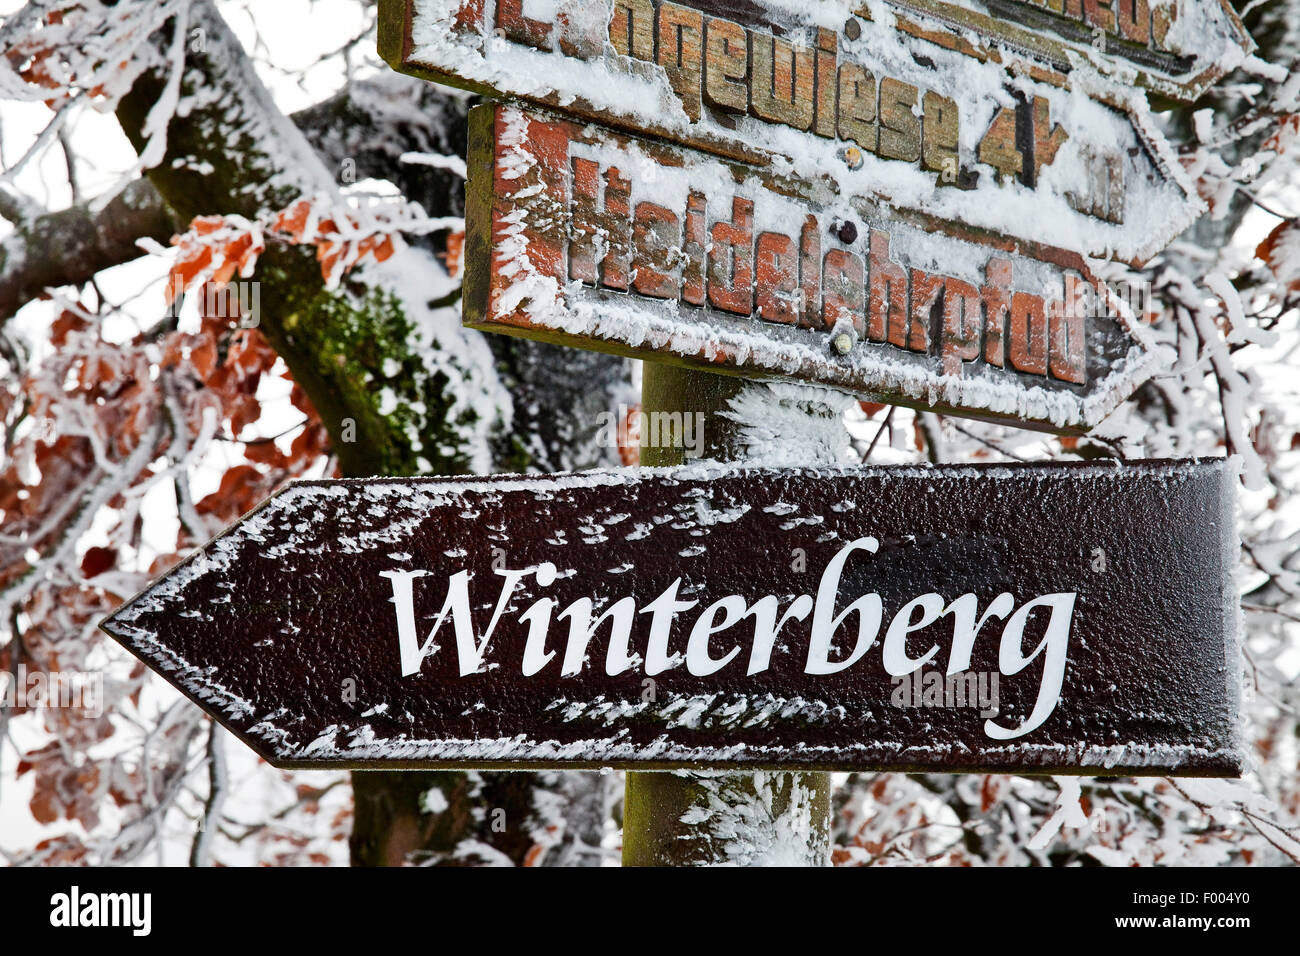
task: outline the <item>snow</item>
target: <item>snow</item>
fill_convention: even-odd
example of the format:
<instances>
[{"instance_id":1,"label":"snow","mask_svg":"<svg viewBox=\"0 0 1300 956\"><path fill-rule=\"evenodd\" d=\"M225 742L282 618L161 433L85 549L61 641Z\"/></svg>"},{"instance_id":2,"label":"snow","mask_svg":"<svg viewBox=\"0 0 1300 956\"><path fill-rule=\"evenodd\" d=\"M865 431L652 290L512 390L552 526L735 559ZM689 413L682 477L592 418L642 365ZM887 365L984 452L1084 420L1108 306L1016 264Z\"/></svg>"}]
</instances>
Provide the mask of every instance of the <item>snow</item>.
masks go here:
<instances>
[{"instance_id":1,"label":"snow","mask_svg":"<svg viewBox=\"0 0 1300 956\"><path fill-rule=\"evenodd\" d=\"M787 698L768 694L736 695L708 694L679 696L661 704L645 701L610 701L602 695L590 700L557 699L547 707L548 711L556 710L564 721L603 722L607 727L632 717L651 717L671 728L685 727L694 730L705 728L750 728L764 725L774 720L785 721L794 718L812 723L841 721L847 716L844 707L800 696Z\"/></svg>"},{"instance_id":2,"label":"snow","mask_svg":"<svg viewBox=\"0 0 1300 956\"><path fill-rule=\"evenodd\" d=\"M927 766L953 757L950 744L927 746L887 739L827 745L774 746L752 743L689 746L663 735L648 743L628 741L625 729L566 743L519 734L508 738L434 739L378 736L367 724L345 729L336 725L279 758L287 763L442 762L496 767L525 762L532 764L565 764L569 769L623 766L652 768L658 765L682 764L741 772L799 763L811 770L853 764L861 766ZM1211 747L1195 744L1153 744L1129 742L1107 746L1077 746L1019 741L1004 746L986 745L981 750L981 767L999 766L1024 772L1070 764L1084 772L1153 767L1165 769L1208 762L1231 763L1241 761L1241 750L1235 746ZM270 743L278 743L283 735L266 724L258 724L249 733Z\"/></svg>"},{"instance_id":3,"label":"snow","mask_svg":"<svg viewBox=\"0 0 1300 956\"><path fill-rule=\"evenodd\" d=\"M843 425L843 415L854 402L841 393L822 388L781 382L747 384L728 403L728 408L721 415L737 424L740 430L737 442L742 452L739 456L751 464L803 466L813 463L844 462L848 455L849 435Z\"/></svg>"},{"instance_id":4,"label":"snow","mask_svg":"<svg viewBox=\"0 0 1300 956\"><path fill-rule=\"evenodd\" d=\"M1027 845L1031 849L1041 850L1047 846L1063 826L1077 829L1088 826L1088 819L1080 804L1081 784L1078 778L1062 777L1054 777L1060 792L1056 809Z\"/></svg>"},{"instance_id":5,"label":"snow","mask_svg":"<svg viewBox=\"0 0 1300 956\"><path fill-rule=\"evenodd\" d=\"M1072 58L1071 79L1082 70L1093 70L1116 83L1128 85L1145 85L1162 92L1172 92L1175 84L1189 82L1207 71L1226 73L1239 66L1248 58L1242 43L1253 49L1253 44L1233 22L1224 5L1214 0L1148 0L1151 12L1163 7L1174 8L1175 18L1165 37L1164 46L1169 52L1185 59L1188 67L1183 72L1167 74L1131 63L1113 52L1099 53L1089 42L1078 44ZM947 6L963 8L998 17L982 0L943 0ZM913 5L906 0L889 0L896 5L910 10ZM1081 24L1091 40L1091 28Z\"/></svg>"},{"instance_id":6,"label":"snow","mask_svg":"<svg viewBox=\"0 0 1300 956\"><path fill-rule=\"evenodd\" d=\"M1148 135L1153 126L1141 95L1121 95L1119 111L1088 94L1094 86L1112 98L1122 83L1085 70L1069 91L903 34L892 27L889 16L864 22L860 39L840 38L841 59L854 59L874 73L893 76L956 100L961 118L962 161L983 170L974 189L936 188L935 173L866 153L862 167L851 170L839 156L840 142L740 115L732 129L706 113L695 123L690 122L661 69L641 62L616 63L616 54L585 60L511 43L493 33L490 18L486 37L467 37L451 27L452 5L426 3L415 6L410 60L513 96L569 110L581 98L584 114L723 152L749 154L757 143L771 155L771 171L790 178L829 185L840 197L863 197L1008 236L1094 255L1141 261L1151 256L1192 222L1204 209L1160 137ZM997 108L1015 105L1006 86L1048 102L1052 119L1070 134L1053 165L1046 167L1036 189L1017 183L999 185L992 168L975 163L975 151ZM1124 161L1127 186L1124 225L1106 222L1073 210L1066 193L1080 186L1079 148L1084 144L1117 151ZM846 0L825 0L812 12L789 5L790 20L840 28L858 6ZM603 3L584 5L581 15L588 27L604 33L608 7ZM920 68L917 59L935 64Z\"/></svg>"},{"instance_id":7,"label":"snow","mask_svg":"<svg viewBox=\"0 0 1300 956\"><path fill-rule=\"evenodd\" d=\"M422 809L427 813L436 814L445 811L449 806L447 799L441 790L435 787L431 787L424 795L422 801Z\"/></svg>"},{"instance_id":8,"label":"snow","mask_svg":"<svg viewBox=\"0 0 1300 956\"><path fill-rule=\"evenodd\" d=\"M823 866L829 863L829 829L817 816L826 812L825 806L818 808L816 790L800 774L778 774L761 771L742 777L705 771L676 771L677 775L690 781L698 790L696 801L680 818L680 822L698 829L711 844L714 865L753 867L762 866Z\"/></svg>"},{"instance_id":9,"label":"snow","mask_svg":"<svg viewBox=\"0 0 1300 956\"><path fill-rule=\"evenodd\" d=\"M413 323L415 338L407 346L423 359L420 374L429 379L445 375L444 396L450 400L443 416L442 427L456 435L456 444L468 459L471 472L490 473L493 459L492 439L500 430L509 428L513 414L513 399L496 370L496 362L485 337L462 329L459 306L434 308L428 304L444 298L457 285L428 251L402 243L391 258L366 268L366 279L381 288L394 290L400 297L405 315ZM414 450L421 450L421 422L411 421L406 432ZM386 387L387 397L379 414L387 414L396 409L396 399ZM409 406L422 419L428 415L427 409Z\"/></svg>"}]
</instances>

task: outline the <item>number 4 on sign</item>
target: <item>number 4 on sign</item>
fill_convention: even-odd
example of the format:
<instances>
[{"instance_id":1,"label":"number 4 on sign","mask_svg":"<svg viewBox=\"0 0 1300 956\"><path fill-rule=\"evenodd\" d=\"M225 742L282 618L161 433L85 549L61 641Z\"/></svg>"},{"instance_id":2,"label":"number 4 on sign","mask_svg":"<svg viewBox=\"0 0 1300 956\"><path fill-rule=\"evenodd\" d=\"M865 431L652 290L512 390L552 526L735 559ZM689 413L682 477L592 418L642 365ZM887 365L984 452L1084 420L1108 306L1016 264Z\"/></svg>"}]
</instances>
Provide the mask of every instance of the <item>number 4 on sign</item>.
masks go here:
<instances>
[{"instance_id":1,"label":"number 4 on sign","mask_svg":"<svg viewBox=\"0 0 1300 956\"><path fill-rule=\"evenodd\" d=\"M1001 179L1021 178L1024 166L1024 158L1017 147L1016 136L1016 110L1010 106L1000 110L995 117L992 124L979 145L977 155L979 161L996 169Z\"/></svg>"},{"instance_id":2,"label":"number 4 on sign","mask_svg":"<svg viewBox=\"0 0 1300 956\"><path fill-rule=\"evenodd\" d=\"M1053 125L1050 118L1050 103L1042 97L1035 97L1031 103L1020 103L1013 107L1004 107L995 116L991 125L979 145L977 155L979 161L994 168L1003 180L1015 178L1029 186L1034 185L1043 167L1051 164L1060 148L1068 138L1068 133L1059 125ZM1017 135L1022 128L1028 136Z\"/></svg>"}]
</instances>

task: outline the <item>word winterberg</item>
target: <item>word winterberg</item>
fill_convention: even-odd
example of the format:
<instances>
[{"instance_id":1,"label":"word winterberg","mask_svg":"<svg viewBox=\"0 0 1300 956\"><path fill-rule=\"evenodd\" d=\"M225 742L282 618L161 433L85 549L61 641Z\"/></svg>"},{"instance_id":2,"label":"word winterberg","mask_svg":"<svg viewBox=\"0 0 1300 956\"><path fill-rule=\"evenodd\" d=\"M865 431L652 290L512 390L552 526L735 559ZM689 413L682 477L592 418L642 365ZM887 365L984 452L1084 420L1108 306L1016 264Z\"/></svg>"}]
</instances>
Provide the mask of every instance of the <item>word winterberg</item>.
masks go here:
<instances>
[{"instance_id":1,"label":"word winterberg","mask_svg":"<svg viewBox=\"0 0 1300 956\"><path fill-rule=\"evenodd\" d=\"M771 593L752 601L740 594L726 595L697 613L686 637L683 653L673 648L675 620L701 603L680 598L681 577L640 608L632 595L612 600L598 615L591 597L582 597L558 611L555 599L540 596L514 618L527 630L516 666L525 678L558 668L562 676L577 676L587 666L590 647L602 625L609 624L604 671L610 677L640 669L650 678L685 663L687 672L696 677L712 675L725 668L745 666L747 677L769 670L774 647L789 645L796 622L807 622L805 675L830 676L857 665L877 641L885 614L879 593L860 594L837 612L845 563L856 553L876 554L880 543L871 536L848 542L825 566L815 595L797 594L785 609ZM908 636L951 617L951 639L946 670L949 675L968 671L979 634L992 619L1004 620L998 653L999 674L1018 675L1041 656L1042 669L1036 703L1020 725L1006 728L989 719L982 725L985 735L996 740L1018 739L1044 724L1060 700L1077 591L1043 594L1018 606L1010 593L997 594L981 611L976 593L965 593L950 601L937 593L924 593L900 607L887 626L881 652L885 671L895 677L912 674L940 654L938 643L916 658L908 655ZM433 572L403 569L380 572L391 584L402 677L418 674L424 659L440 650L434 642L442 625L449 620L455 637L458 672L464 678L487 667L492 638L509 607L522 596L552 586L560 575L555 565L546 561L531 569L495 571L502 579L492 615L486 626L472 614L482 599L470 596L470 572L463 570L446 577L443 602L424 641L416 632L415 581ZM1048 615L1042 637L1028 654L1023 650L1027 626L1035 610ZM838 660L837 635L856 614L857 624L852 650ZM552 664L559 651L549 645L553 622L568 620L568 633L560 662ZM642 615L649 616L644 657L633 649L633 632ZM741 659L738 631L750 634L747 663ZM536 584L517 594L527 577Z\"/></svg>"}]
</instances>

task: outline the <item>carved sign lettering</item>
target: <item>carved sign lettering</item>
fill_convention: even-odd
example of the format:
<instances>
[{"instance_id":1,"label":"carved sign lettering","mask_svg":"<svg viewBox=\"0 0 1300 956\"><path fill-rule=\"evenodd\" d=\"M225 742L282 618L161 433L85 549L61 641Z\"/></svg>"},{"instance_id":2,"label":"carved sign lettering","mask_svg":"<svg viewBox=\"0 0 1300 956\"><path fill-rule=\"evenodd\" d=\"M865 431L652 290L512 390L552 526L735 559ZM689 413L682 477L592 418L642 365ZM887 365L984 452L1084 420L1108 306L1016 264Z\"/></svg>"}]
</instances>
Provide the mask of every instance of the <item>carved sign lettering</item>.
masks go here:
<instances>
[{"instance_id":1,"label":"carved sign lettering","mask_svg":"<svg viewBox=\"0 0 1300 956\"><path fill-rule=\"evenodd\" d=\"M1078 256L1058 252L1036 259L1011 244L983 244L935 233L863 201L843 203L817 190L683 149L634 139L514 107L483 106L471 116L470 167L476 171L467 208L468 260L463 313L470 326L754 376L796 377L879 400L990 418L1006 418L1060 431L1086 431L1132 391L1150 369L1151 359L1118 304Z\"/></svg>"},{"instance_id":2,"label":"carved sign lettering","mask_svg":"<svg viewBox=\"0 0 1300 956\"><path fill-rule=\"evenodd\" d=\"M1152 123L1069 88L1063 72L1003 55L997 46L971 46L975 31L948 27L950 19L901 9L890 23L873 21L858 4L825 0L798 14L791 5L734 0L546 0L391 0L381 6L381 51L395 68L432 79L550 108L574 117L674 141L822 186L843 197L868 199L927 216L931 228L950 229L954 223L1022 242L1138 262L1156 254L1204 208Z\"/></svg>"}]
</instances>

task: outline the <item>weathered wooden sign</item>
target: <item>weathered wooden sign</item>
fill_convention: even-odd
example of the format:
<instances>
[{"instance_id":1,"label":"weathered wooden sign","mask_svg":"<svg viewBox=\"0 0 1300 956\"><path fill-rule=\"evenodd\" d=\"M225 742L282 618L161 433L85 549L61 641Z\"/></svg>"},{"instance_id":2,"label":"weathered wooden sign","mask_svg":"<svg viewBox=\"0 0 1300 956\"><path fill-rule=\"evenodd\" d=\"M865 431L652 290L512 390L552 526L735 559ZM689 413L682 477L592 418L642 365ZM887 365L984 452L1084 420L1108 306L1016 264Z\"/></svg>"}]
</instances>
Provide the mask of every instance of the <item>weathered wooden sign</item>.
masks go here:
<instances>
[{"instance_id":1,"label":"weathered wooden sign","mask_svg":"<svg viewBox=\"0 0 1300 956\"><path fill-rule=\"evenodd\" d=\"M512 106L486 105L471 115L464 320L469 326L752 376L798 378L879 400L1078 433L1095 425L1147 377L1154 360L1140 327L1122 316L1113 297L1076 254L989 239L981 243L929 231L922 222L858 198L846 202L829 191L680 148L631 138Z\"/></svg>"},{"instance_id":2,"label":"weathered wooden sign","mask_svg":"<svg viewBox=\"0 0 1300 956\"><path fill-rule=\"evenodd\" d=\"M303 482L278 494L107 619L102 627L267 759L281 767L731 767L1237 775L1243 760L1237 729L1239 661L1235 627L1233 471L1224 460L1176 462L777 470L716 465L543 477Z\"/></svg>"},{"instance_id":3,"label":"weathered wooden sign","mask_svg":"<svg viewBox=\"0 0 1300 956\"><path fill-rule=\"evenodd\" d=\"M790 180L818 181L844 200L865 199L924 215L931 229L973 231L1137 263L1159 251L1204 209L1181 168L1149 121L1059 84L1063 73L1002 60L970 44L971 30L952 31L941 17L908 34L877 4L878 20L846 0L797 5L765 0L458 0L393 0L381 4L380 50L394 68L438 81L539 104L571 116L665 139L754 164Z\"/></svg>"},{"instance_id":4,"label":"weathered wooden sign","mask_svg":"<svg viewBox=\"0 0 1300 956\"><path fill-rule=\"evenodd\" d=\"M1051 66L1042 75L1064 85L1081 66L1098 72L1114 83L1139 86L1168 97L1191 103L1236 66L1256 47L1227 0L885 0L898 14L897 28L912 35L958 46L970 55L1009 61L1021 60ZM948 25L935 30L934 22Z\"/></svg>"}]
</instances>

